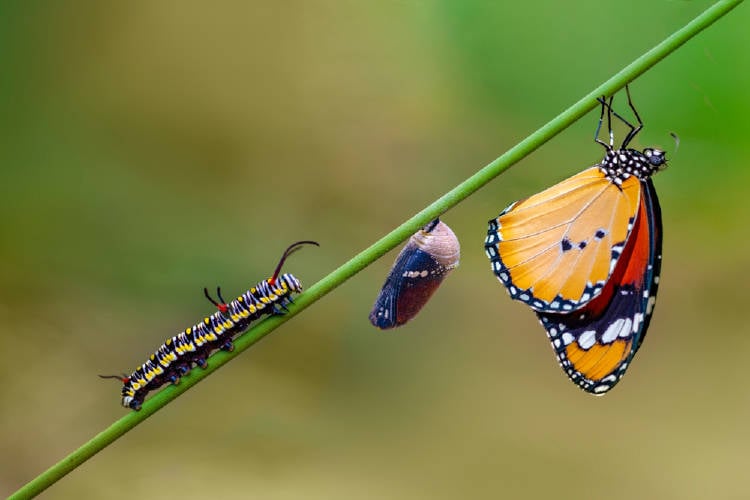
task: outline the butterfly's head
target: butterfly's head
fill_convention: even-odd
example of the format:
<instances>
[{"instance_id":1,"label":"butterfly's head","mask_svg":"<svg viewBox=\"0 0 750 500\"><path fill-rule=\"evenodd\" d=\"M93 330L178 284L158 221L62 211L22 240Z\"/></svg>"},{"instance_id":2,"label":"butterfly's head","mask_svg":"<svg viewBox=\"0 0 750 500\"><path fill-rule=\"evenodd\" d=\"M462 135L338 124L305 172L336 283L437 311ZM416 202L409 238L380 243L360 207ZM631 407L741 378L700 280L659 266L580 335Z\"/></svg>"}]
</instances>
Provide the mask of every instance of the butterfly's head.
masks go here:
<instances>
[{"instance_id":1,"label":"butterfly's head","mask_svg":"<svg viewBox=\"0 0 750 500\"><path fill-rule=\"evenodd\" d=\"M647 148L643 150L643 154L646 158L649 164L654 167L654 171L662 170L662 169L666 168L666 155L665 151L659 149L653 148Z\"/></svg>"}]
</instances>

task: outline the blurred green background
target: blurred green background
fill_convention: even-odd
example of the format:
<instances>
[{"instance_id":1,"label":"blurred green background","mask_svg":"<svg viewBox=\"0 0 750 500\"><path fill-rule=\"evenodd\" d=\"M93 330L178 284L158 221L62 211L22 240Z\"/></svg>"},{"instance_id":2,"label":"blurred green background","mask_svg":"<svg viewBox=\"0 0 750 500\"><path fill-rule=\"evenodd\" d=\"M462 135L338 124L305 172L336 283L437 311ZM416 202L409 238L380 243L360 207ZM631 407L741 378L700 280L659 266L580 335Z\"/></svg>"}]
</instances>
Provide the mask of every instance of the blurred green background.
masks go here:
<instances>
[{"instance_id":1,"label":"blurred green background","mask_svg":"<svg viewBox=\"0 0 750 500\"><path fill-rule=\"evenodd\" d=\"M0 495L9 494L122 415L118 384L95 375L134 370L162 341L212 310L200 288L219 284L231 295L269 275L286 244L312 238L322 244L296 253L285 268L310 285L533 131L710 5L705 1L559 2L422 1L322 2L129 2L5 3L0 12L0 166L0 280L0 336L4 361L0 367ZM746 315L750 276L747 196L750 125L750 12L742 5L635 82L631 88L646 126L636 145L669 149L670 168L656 177L664 215L664 262L658 303L648 338L624 381L604 399L585 395L565 378L533 313L508 298L482 253L487 221L512 201L542 189L600 160L602 149L591 141L597 117L591 114L443 217L463 243L463 261L419 317L400 331L380 333L366 319L396 252L386 256L49 489L45 498L263 498L270 499L433 498L746 498L750 408L745 365L750 349ZM682 139L675 153L672 130Z\"/></svg>"}]
</instances>

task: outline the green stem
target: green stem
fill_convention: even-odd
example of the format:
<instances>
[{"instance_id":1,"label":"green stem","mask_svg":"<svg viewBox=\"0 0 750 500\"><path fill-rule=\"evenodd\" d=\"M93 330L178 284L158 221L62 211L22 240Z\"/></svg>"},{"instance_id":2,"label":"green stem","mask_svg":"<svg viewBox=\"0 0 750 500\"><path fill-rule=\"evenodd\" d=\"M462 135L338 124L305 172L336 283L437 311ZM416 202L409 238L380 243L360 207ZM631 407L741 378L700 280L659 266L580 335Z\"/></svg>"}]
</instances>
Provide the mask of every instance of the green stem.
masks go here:
<instances>
[{"instance_id":1,"label":"green stem","mask_svg":"<svg viewBox=\"0 0 750 500\"><path fill-rule=\"evenodd\" d=\"M318 282L298 298L287 315L267 318L235 341L236 349L233 353L218 352L210 357L210 366L204 370L194 370L177 385L167 386L147 401L140 412L131 411L69 455L35 478L8 498L13 499L30 498L37 495L194 385L300 312L405 240L420 227L459 203L507 169L531 153L598 105L596 98L603 95L612 95L742 2L742 0L720 0L682 28L630 64L524 140L431 204Z\"/></svg>"}]
</instances>

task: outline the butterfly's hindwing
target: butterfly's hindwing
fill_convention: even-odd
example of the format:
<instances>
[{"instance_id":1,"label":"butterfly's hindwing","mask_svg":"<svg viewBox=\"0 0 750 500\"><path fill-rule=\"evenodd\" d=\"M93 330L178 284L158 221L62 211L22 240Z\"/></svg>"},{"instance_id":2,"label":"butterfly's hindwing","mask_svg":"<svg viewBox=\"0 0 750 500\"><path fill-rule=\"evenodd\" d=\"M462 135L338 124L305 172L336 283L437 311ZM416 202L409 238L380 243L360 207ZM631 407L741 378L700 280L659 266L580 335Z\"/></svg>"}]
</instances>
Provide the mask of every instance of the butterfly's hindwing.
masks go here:
<instances>
[{"instance_id":1,"label":"butterfly's hindwing","mask_svg":"<svg viewBox=\"0 0 750 500\"><path fill-rule=\"evenodd\" d=\"M596 394L603 394L613 387L623 376L642 342L650 320L656 295L661 257L661 216L657 197L649 178L644 185L640 209L631 238L624 250L618 266L600 295L586 306L569 314L538 313L539 318L547 333L560 364L568 376L584 390Z\"/></svg>"}]
</instances>

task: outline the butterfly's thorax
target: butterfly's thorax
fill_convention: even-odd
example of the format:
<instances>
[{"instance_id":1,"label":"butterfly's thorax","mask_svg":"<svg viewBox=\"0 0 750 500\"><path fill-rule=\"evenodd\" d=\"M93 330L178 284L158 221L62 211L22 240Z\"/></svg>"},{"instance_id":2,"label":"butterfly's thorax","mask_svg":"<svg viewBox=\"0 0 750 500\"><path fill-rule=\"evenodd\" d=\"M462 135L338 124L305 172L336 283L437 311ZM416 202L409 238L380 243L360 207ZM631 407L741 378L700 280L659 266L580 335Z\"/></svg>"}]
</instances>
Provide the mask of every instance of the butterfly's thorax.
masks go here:
<instances>
[{"instance_id":1,"label":"butterfly's thorax","mask_svg":"<svg viewBox=\"0 0 750 500\"><path fill-rule=\"evenodd\" d=\"M665 167L665 159L663 151L656 149L647 148L643 152L633 149L627 149L609 150L599 166L606 177L619 186L623 181L632 176L636 177L640 180L645 180L649 178L656 172Z\"/></svg>"}]
</instances>

